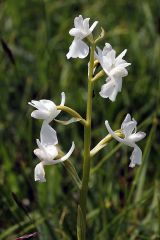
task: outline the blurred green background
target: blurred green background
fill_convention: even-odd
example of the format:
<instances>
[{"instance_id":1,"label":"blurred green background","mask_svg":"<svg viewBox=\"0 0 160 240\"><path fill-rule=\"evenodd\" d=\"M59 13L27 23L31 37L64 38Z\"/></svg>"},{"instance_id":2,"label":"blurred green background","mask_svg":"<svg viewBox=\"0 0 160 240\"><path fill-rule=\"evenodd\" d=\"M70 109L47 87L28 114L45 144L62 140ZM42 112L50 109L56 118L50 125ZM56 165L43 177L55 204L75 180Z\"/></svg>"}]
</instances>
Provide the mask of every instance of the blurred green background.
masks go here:
<instances>
[{"instance_id":1,"label":"blurred green background","mask_svg":"<svg viewBox=\"0 0 160 240\"><path fill-rule=\"evenodd\" d=\"M47 183L34 183L34 168L38 161L33 154L33 150L36 146L35 139L39 137L41 122L30 118L31 108L27 103L32 99L52 99L55 103L60 104L60 94L63 90L66 94L66 105L76 109L84 116L86 104L87 70L88 59L75 59L67 60L66 55L72 40L68 33L73 24L74 17L81 14L85 17L90 17L92 22L98 20L100 25L106 30L106 36L99 46L103 47L105 42L109 42L118 53L127 47L128 51L125 59L133 64L128 68L129 74L123 81L123 89L114 103L100 97L98 92L106 79L101 79L95 86L95 94L93 102L93 146L108 133L103 123L107 118L114 129L118 129L126 113L130 112L139 123L139 129L147 133L147 137L139 144L143 151L143 165L129 170L129 157L131 153L131 149L125 146L121 147L114 141L93 159L88 200L88 240L114 240L129 239L133 240L148 239L160 239L160 133L158 129L160 112L160 84L159 80L160 54L160 2L156 0L131 1L127 0L103 0L84 1L70 0L66 1L44 0L0 0L0 36L1 40L0 53L0 204L0 239L14 240L18 236L35 232L39 233L39 240L76 239L76 215L78 199L77 190L65 168L61 165L46 167ZM82 168L83 138L83 129L77 122L66 127L54 124L58 134L59 142L63 150L67 151L74 139L76 148L71 159L80 176ZM68 119L69 115L62 113L58 119Z\"/></svg>"}]
</instances>

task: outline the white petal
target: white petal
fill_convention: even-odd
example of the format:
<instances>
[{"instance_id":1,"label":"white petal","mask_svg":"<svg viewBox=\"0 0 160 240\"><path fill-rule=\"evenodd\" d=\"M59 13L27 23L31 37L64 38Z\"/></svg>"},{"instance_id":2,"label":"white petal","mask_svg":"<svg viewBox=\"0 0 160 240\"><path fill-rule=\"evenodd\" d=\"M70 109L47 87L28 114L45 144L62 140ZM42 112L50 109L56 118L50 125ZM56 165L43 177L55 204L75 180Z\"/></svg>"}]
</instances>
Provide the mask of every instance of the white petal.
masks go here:
<instances>
[{"instance_id":1,"label":"white petal","mask_svg":"<svg viewBox=\"0 0 160 240\"><path fill-rule=\"evenodd\" d=\"M45 121L44 121L41 128L40 135L40 140L43 146L44 145L54 145L58 144L58 141L56 131Z\"/></svg>"},{"instance_id":2,"label":"white petal","mask_svg":"<svg viewBox=\"0 0 160 240\"><path fill-rule=\"evenodd\" d=\"M108 51L109 53L112 49L112 47L109 43L105 43L105 47L104 47L102 52L104 56L108 54Z\"/></svg>"},{"instance_id":3,"label":"white petal","mask_svg":"<svg viewBox=\"0 0 160 240\"><path fill-rule=\"evenodd\" d=\"M64 106L65 102L65 93L63 91L61 94L61 101L60 106Z\"/></svg>"},{"instance_id":4,"label":"white petal","mask_svg":"<svg viewBox=\"0 0 160 240\"><path fill-rule=\"evenodd\" d=\"M118 93L118 89L116 85L113 91L111 95L110 93L109 99L113 102L115 101Z\"/></svg>"},{"instance_id":5,"label":"white petal","mask_svg":"<svg viewBox=\"0 0 160 240\"><path fill-rule=\"evenodd\" d=\"M70 149L67 154L62 157L62 158L55 160L54 159L52 164L56 164L60 162L62 162L68 159L69 159L69 158L73 152L75 148L75 145L73 141L72 144L72 145Z\"/></svg>"},{"instance_id":6,"label":"white petal","mask_svg":"<svg viewBox=\"0 0 160 240\"><path fill-rule=\"evenodd\" d=\"M102 50L98 47L96 47L96 48L98 52L98 54L95 50L95 59L97 59L100 63L102 67L103 64L103 59Z\"/></svg>"},{"instance_id":7,"label":"white petal","mask_svg":"<svg viewBox=\"0 0 160 240\"><path fill-rule=\"evenodd\" d=\"M75 17L74 22L75 28L82 28L83 24L83 19L82 15L77 16L79 17Z\"/></svg>"},{"instance_id":8,"label":"white petal","mask_svg":"<svg viewBox=\"0 0 160 240\"><path fill-rule=\"evenodd\" d=\"M92 32L98 23L98 21L96 21L91 25L90 30L90 34Z\"/></svg>"},{"instance_id":9,"label":"white petal","mask_svg":"<svg viewBox=\"0 0 160 240\"><path fill-rule=\"evenodd\" d=\"M124 125L129 122L130 120L131 122L131 115L128 113L125 118L121 125L121 129L122 129L126 126Z\"/></svg>"},{"instance_id":10,"label":"white petal","mask_svg":"<svg viewBox=\"0 0 160 240\"><path fill-rule=\"evenodd\" d=\"M44 168L42 163L38 163L40 164L37 164L34 171L34 175L35 181L45 182L46 181L45 177L45 173Z\"/></svg>"},{"instance_id":11,"label":"white petal","mask_svg":"<svg viewBox=\"0 0 160 240\"><path fill-rule=\"evenodd\" d=\"M128 137L128 141L129 140L133 142L137 142L143 139L146 135L146 133L142 132L138 132L133 134L132 134Z\"/></svg>"},{"instance_id":12,"label":"white petal","mask_svg":"<svg viewBox=\"0 0 160 240\"><path fill-rule=\"evenodd\" d=\"M110 71L110 75L117 77L121 77L120 78L124 77L128 75L128 72L125 68L121 67L119 67L119 66L114 68Z\"/></svg>"},{"instance_id":13,"label":"white petal","mask_svg":"<svg viewBox=\"0 0 160 240\"><path fill-rule=\"evenodd\" d=\"M49 158L48 157L46 150L46 147L38 140L40 139L36 139L36 140L38 147L38 148L33 151L36 156L42 161L45 159Z\"/></svg>"},{"instance_id":14,"label":"white petal","mask_svg":"<svg viewBox=\"0 0 160 240\"><path fill-rule=\"evenodd\" d=\"M127 63L125 60L124 62L117 64L115 64L116 68L118 66L124 68L131 65L131 63Z\"/></svg>"},{"instance_id":15,"label":"white petal","mask_svg":"<svg viewBox=\"0 0 160 240\"><path fill-rule=\"evenodd\" d=\"M142 152L140 148L136 145L134 148L134 149L130 158L131 160L129 167L133 168L134 167L136 166L134 165L141 165L142 157Z\"/></svg>"},{"instance_id":16,"label":"white petal","mask_svg":"<svg viewBox=\"0 0 160 240\"><path fill-rule=\"evenodd\" d=\"M99 47L96 47L96 48L98 52L99 53L95 52L95 57L100 63L103 69L104 65L103 60L103 58L104 57L112 50L112 46L108 43L106 43L104 48L103 49L102 51ZM104 58L105 61L107 61L106 64L107 66L109 62L111 67L111 63L112 64L110 60L108 60L108 56L107 58ZM108 67L107 68L108 70Z\"/></svg>"},{"instance_id":17,"label":"white petal","mask_svg":"<svg viewBox=\"0 0 160 240\"><path fill-rule=\"evenodd\" d=\"M111 128L108 121L106 119L105 124L108 131L112 136L114 138L118 141L122 143L126 143L125 144L127 143L123 140L125 139L122 139L115 134L115 133Z\"/></svg>"},{"instance_id":18,"label":"white petal","mask_svg":"<svg viewBox=\"0 0 160 240\"><path fill-rule=\"evenodd\" d=\"M82 39L84 35L81 30L76 28L72 28L69 32L70 35L74 37Z\"/></svg>"},{"instance_id":19,"label":"white petal","mask_svg":"<svg viewBox=\"0 0 160 240\"><path fill-rule=\"evenodd\" d=\"M116 57L116 62L120 61L118 60L122 60L122 59L125 55L127 51L127 49L123 50L125 51L121 51L123 52Z\"/></svg>"},{"instance_id":20,"label":"white petal","mask_svg":"<svg viewBox=\"0 0 160 240\"><path fill-rule=\"evenodd\" d=\"M67 59L72 58L84 58L88 55L89 51L89 48L86 43L85 43L81 40L75 38L72 43L70 47L69 46L69 51L67 55L66 54L67 58Z\"/></svg>"},{"instance_id":21,"label":"white petal","mask_svg":"<svg viewBox=\"0 0 160 240\"><path fill-rule=\"evenodd\" d=\"M121 92L122 86L122 78L114 78L115 83L117 87L118 92Z\"/></svg>"},{"instance_id":22,"label":"white petal","mask_svg":"<svg viewBox=\"0 0 160 240\"><path fill-rule=\"evenodd\" d=\"M65 93L63 91L61 94L61 101L60 106L64 106L65 102ZM61 111L62 110L57 110L57 112L54 118L56 118L59 114Z\"/></svg>"},{"instance_id":23,"label":"white petal","mask_svg":"<svg viewBox=\"0 0 160 240\"><path fill-rule=\"evenodd\" d=\"M114 63L115 56L116 52L113 50L110 51L105 55L104 56L102 52L102 57L100 58L102 58L101 62L100 62L103 69L106 73L109 77L110 76L109 73L111 71L113 63Z\"/></svg>"},{"instance_id":24,"label":"white petal","mask_svg":"<svg viewBox=\"0 0 160 240\"><path fill-rule=\"evenodd\" d=\"M39 101L35 100L32 100L32 101L28 103L30 105L38 109L39 110L47 110L43 104Z\"/></svg>"},{"instance_id":25,"label":"white petal","mask_svg":"<svg viewBox=\"0 0 160 240\"><path fill-rule=\"evenodd\" d=\"M38 148L34 150L34 154L46 165L48 165L52 164L53 159L55 159L56 158L58 154L58 150L56 146L52 145L45 146L43 145L39 142L39 144L37 141L37 143L39 147L40 148Z\"/></svg>"},{"instance_id":26,"label":"white petal","mask_svg":"<svg viewBox=\"0 0 160 240\"><path fill-rule=\"evenodd\" d=\"M83 22L83 25L84 31L86 34L90 34L89 23L90 18L85 18Z\"/></svg>"},{"instance_id":27,"label":"white petal","mask_svg":"<svg viewBox=\"0 0 160 240\"><path fill-rule=\"evenodd\" d=\"M45 161L43 160L48 159L48 156L45 150L45 149L40 148L42 149L38 148L34 150L34 154L42 161Z\"/></svg>"},{"instance_id":28,"label":"white petal","mask_svg":"<svg viewBox=\"0 0 160 240\"><path fill-rule=\"evenodd\" d=\"M103 69L108 76L110 76L110 72L112 68L112 63L113 65L112 59L106 55L107 56L103 56L102 59L102 65L101 65Z\"/></svg>"},{"instance_id":29,"label":"white petal","mask_svg":"<svg viewBox=\"0 0 160 240\"><path fill-rule=\"evenodd\" d=\"M122 128L123 134L124 132L125 137L129 139L129 137L136 128L137 123L135 121L131 121L127 123L124 125L123 123L124 128Z\"/></svg>"},{"instance_id":30,"label":"white petal","mask_svg":"<svg viewBox=\"0 0 160 240\"><path fill-rule=\"evenodd\" d=\"M43 107L46 107L44 108L50 111L52 110L52 111L56 109L56 106L54 102L50 100L43 99L39 101L41 105L42 103Z\"/></svg>"},{"instance_id":31,"label":"white petal","mask_svg":"<svg viewBox=\"0 0 160 240\"><path fill-rule=\"evenodd\" d=\"M45 120L49 117L49 112L47 111L34 110L31 114L31 118L32 117L36 119L40 119Z\"/></svg>"},{"instance_id":32,"label":"white petal","mask_svg":"<svg viewBox=\"0 0 160 240\"><path fill-rule=\"evenodd\" d=\"M48 110L48 116L45 118L43 119L45 120L49 123L50 122L59 114L59 111L58 111L54 102L50 100L42 99L44 100L40 100L40 102L45 108L46 109Z\"/></svg>"},{"instance_id":33,"label":"white petal","mask_svg":"<svg viewBox=\"0 0 160 240\"><path fill-rule=\"evenodd\" d=\"M98 93L102 96L100 97L108 98L112 101L114 102L118 93L121 89L120 90L121 86L121 79L119 79L119 82L115 82L114 80L109 80L106 84L102 85L101 91Z\"/></svg>"},{"instance_id":34,"label":"white petal","mask_svg":"<svg viewBox=\"0 0 160 240\"><path fill-rule=\"evenodd\" d=\"M116 54L115 50L112 49L112 50L107 53L106 57L109 58L112 64L114 63Z\"/></svg>"},{"instance_id":35,"label":"white petal","mask_svg":"<svg viewBox=\"0 0 160 240\"><path fill-rule=\"evenodd\" d=\"M41 148L43 151L44 148L39 139L36 139L37 144L40 150Z\"/></svg>"},{"instance_id":36,"label":"white petal","mask_svg":"<svg viewBox=\"0 0 160 240\"><path fill-rule=\"evenodd\" d=\"M115 88L115 84L113 80L112 82L111 80L106 83L107 84L102 85L101 90L99 93L101 97L105 98L109 98L113 93Z\"/></svg>"},{"instance_id":37,"label":"white petal","mask_svg":"<svg viewBox=\"0 0 160 240\"><path fill-rule=\"evenodd\" d=\"M131 116L128 112L123 122L122 123L121 128L123 128L123 126L127 123L131 121Z\"/></svg>"},{"instance_id":38,"label":"white petal","mask_svg":"<svg viewBox=\"0 0 160 240\"><path fill-rule=\"evenodd\" d=\"M47 158L44 159L44 163L45 165L49 165L52 164L53 159L55 159L56 158L58 154L58 150L56 146L52 145L48 145L45 149L47 157Z\"/></svg>"}]
</instances>

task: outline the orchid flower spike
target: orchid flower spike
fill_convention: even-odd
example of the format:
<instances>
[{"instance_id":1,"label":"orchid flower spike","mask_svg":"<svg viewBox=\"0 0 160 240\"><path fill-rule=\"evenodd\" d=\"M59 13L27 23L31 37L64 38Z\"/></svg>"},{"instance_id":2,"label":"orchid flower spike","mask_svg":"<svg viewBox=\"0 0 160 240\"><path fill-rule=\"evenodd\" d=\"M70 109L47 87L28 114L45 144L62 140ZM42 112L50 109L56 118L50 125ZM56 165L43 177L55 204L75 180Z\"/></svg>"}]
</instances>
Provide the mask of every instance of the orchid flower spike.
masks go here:
<instances>
[{"instance_id":1,"label":"orchid flower spike","mask_svg":"<svg viewBox=\"0 0 160 240\"><path fill-rule=\"evenodd\" d=\"M93 26L89 27L89 22L90 18L88 18L82 19L84 18L80 15L77 17L75 17L74 22L74 28L72 28L69 32L70 35L74 37L74 39L70 47L69 46L69 51L66 56L67 56L67 59L74 58L79 58L83 59L84 58L88 55L89 51L89 48L87 44L83 41L82 40L91 34L94 29L98 23L98 21L96 21L91 25Z\"/></svg>"},{"instance_id":2,"label":"orchid flower spike","mask_svg":"<svg viewBox=\"0 0 160 240\"><path fill-rule=\"evenodd\" d=\"M62 157L58 159L54 160L58 155L58 149L56 145L58 144L58 141L56 131L45 121L44 121L41 128L40 135L40 141L38 138L37 141L38 148L34 150L34 154L39 158L41 162L40 163L36 165L35 169L34 174L35 181L45 182L46 181L45 176L44 165L53 165L64 161L68 159L71 155L74 150L75 146L74 142L72 142L72 145L68 153Z\"/></svg>"},{"instance_id":3,"label":"orchid flower spike","mask_svg":"<svg viewBox=\"0 0 160 240\"><path fill-rule=\"evenodd\" d=\"M102 51L98 46L97 49L98 53L95 52L95 58L100 62L101 66L106 74L107 74L106 84L102 85L102 87L100 93L99 93L101 97L105 98L109 98L111 101L115 101L118 92L121 92L122 84L122 78L128 75L128 71L126 69L127 66L131 65L131 63L126 62L123 58L125 55L127 51L126 49L118 56L116 58L116 51L112 49L112 46L108 43L106 43Z\"/></svg>"},{"instance_id":4,"label":"orchid flower spike","mask_svg":"<svg viewBox=\"0 0 160 240\"><path fill-rule=\"evenodd\" d=\"M105 124L108 131L112 136L114 138L118 141L127 145L134 148L130 158L131 161L129 167L133 168L136 164L139 165L141 164L142 157L142 153L141 149L137 146L136 142L137 142L144 138L147 135L143 132L136 132L136 129L137 123L133 117L132 120L130 114L127 114L121 126L121 130L125 137L123 139L117 136L113 130L111 128L108 122L109 121L105 121Z\"/></svg>"},{"instance_id":5,"label":"orchid flower spike","mask_svg":"<svg viewBox=\"0 0 160 240\"><path fill-rule=\"evenodd\" d=\"M41 119L47 121L49 123L58 116L58 115L61 111L62 110L57 110L55 103L50 100L48 100L42 99L44 100L37 101L33 100L30 102L28 104L38 109L36 110L34 110L31 114L32 117L37 119ZM63 91L61 94L61 102L60 106L64 106L65 102L65 94Z\"/></svg>"}]
</instances>

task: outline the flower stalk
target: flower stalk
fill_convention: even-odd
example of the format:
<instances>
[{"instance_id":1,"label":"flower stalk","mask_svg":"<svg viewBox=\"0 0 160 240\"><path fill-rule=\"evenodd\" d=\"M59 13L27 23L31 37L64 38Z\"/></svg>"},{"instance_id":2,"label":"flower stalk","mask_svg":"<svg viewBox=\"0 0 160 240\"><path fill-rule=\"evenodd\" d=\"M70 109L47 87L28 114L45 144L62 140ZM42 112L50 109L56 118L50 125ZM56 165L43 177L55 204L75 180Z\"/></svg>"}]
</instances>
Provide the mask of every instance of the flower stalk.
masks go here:
<instances>
[{"instance_id":1,"label":"flower stalk","mask_svg":"<svg viewBox=\"0 0 160 240\"><path fill-rule=\"evenodd\" d=\"M93 86L92 77L94 69L94 57L95 45L93 44L91 45L90 60L89 70L88 85L88 92L87 103L86 120L86 124L84 127L84 153L83 172L82 183L82 187L80 191L80 205L84 221L84 235L82 239L84 240L85 239L86 225L86 212L87 196L89 179L90 171L90 156L91 136L91 126L92 106L92 102Z\"/></svg>"}]
</instances>

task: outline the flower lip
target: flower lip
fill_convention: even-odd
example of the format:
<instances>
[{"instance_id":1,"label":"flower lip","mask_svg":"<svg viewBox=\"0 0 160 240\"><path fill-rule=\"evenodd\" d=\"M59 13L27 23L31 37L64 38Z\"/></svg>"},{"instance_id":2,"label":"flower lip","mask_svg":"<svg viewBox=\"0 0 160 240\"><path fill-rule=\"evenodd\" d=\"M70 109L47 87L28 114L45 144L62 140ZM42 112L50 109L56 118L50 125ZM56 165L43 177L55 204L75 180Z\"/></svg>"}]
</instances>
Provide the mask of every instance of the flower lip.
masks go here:
<instances>
[{"instance_id":1,"label":"flower lip","mask_svg":"<svg viewBox=\"0 0 160 240\"><path fill-rule=\"evenodd\" d=\"M142 152L140 148L136 145L137 146L135 146L130 158L131 162L130 161L129 167L133 168L137 165L141 165L142 159L141 161L142 157Z\"/></svg>"},{"instance_id":2,"label":"flower lip","mask_svg":"<svg viewBox=\"0 0 160 240\"><path fill-rule=\"evenodd\" d=\"M101 90L99 93L101 97L102 96L104 98L108 98L112 101L115 101L116 97L118 92L117 93L117 88L115 82L113 80L109 80L106 84L102 85Z\"/></svg>"},{"instance_id":3,"label":"flower lip","mask_svg":"<svg viewBox=\"0 0 160 240\"><path fill-rule=\"evenodd\" d=\"M67 56L67 59L74 58L79 58L83 59L84 58L88 55L89 51L89 48L86 43L85 44L82 40L78 39L75 38L72 43L70 47L69 46L69 51L66 56Z\"/></svg>"},{"instance_id":4,"label":"flower lip","mask_svg":"<svg viewBox=\"0 0 160 240\"><path fill-rule=\"evenodd\" d=\"M35 181L46 182L45 175L45 173L44 168L42 163L38 163L40 164L37 164L34 171L34 175Z\"/></svg>"}]
</instances>

